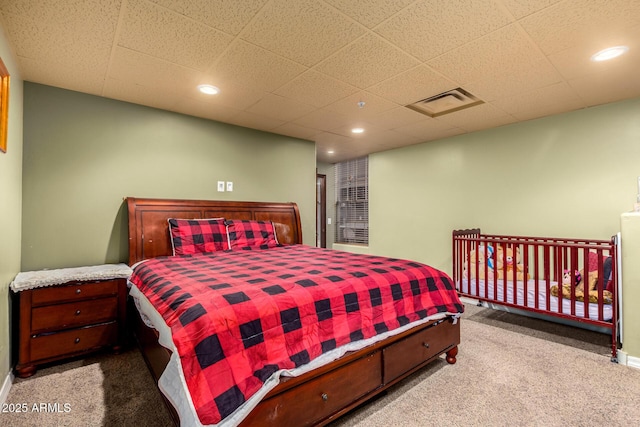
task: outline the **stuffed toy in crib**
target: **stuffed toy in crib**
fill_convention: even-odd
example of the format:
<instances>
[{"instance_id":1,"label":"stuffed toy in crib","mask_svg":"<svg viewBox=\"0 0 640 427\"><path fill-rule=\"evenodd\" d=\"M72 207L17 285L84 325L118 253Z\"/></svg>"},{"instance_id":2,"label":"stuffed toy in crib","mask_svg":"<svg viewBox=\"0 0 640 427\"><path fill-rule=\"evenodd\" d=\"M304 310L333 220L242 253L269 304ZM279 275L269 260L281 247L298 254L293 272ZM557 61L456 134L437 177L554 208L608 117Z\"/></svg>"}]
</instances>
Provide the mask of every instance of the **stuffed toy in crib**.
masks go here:
<instances>
[{"instance_id":1,"label":"stuffed toy in crib","mask_svg":"<svg viewBox=\"0 0 640 427\"><path fill-rule=\"evenodd\" d=\"M525 276L524 267L521 260L519 247L515 249L515 255L512 246L507 246L506 249L501 245L496 248L495 261L497 273L499 279L503 277L505 270L504 266L506 262L506 275L507 279L513 279L513 270L516 269L516 280L524 280ZM527 273L527 278L530 278Z\"/></svg>"},{"instance_id":2,"label":"stuffed toy in crib","mask_svg":"<svg viewBox=\"0 0 640 427\"><path fill-rule=\"evenodd\" d=\"M471 250L469 254L471 278L475 278L476 274L476 264L478 269L478 275L479 279L485 279L485 262L487 265L487 275L489 279L493 279L493 270L494 266L493 259L494 248L490 245L478 245L477 249ZM467 270L468 264L465 259L464 268L464 277L469 277Z\"/></svg>"},{"instance_id":3,"label":"stuffed toy in crib","mask_svg":"<svg viewBox=\"0 0 640 427\"><path fill-rule=\"evenodd\" d=\"M585 281L587 288L587 296L590 303L598 303L599 286L607 287L610 280L611 270L610 264L612 259L608 257L604 264L603 275L605 280L598 280L598 270L588 271L586 277L583 270L578 271L574 273L575 279L574 286L574 290L576 301L584 302L585 294ZM562 294L562 298L571 299L571 274L569 270L565 270L563 275ZM612 304L612 294L608 289L603 289L603 300L604 304ZM553 285L550 289L551 295L558 297L558 285Z\"/></svg>"}]
</instances>

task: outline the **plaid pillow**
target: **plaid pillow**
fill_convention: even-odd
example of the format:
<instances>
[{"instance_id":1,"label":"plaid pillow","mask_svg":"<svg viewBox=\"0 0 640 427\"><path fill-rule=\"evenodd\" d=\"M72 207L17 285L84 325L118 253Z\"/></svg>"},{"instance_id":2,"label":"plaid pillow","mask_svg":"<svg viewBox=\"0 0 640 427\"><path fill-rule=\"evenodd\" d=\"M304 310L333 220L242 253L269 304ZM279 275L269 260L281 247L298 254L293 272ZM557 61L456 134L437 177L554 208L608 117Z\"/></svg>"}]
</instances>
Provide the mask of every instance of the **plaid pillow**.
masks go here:
<instances>
[{"instance_id":1,"label":"plaid pillow","mask_svg":"<svg viewBox=\"0 0 640 427\"><path fill-rule=\"evenodd\" d=\"M267 249L279 246L275 232L275 227L271 221L241 220L226 220L230 248L231 250L246 249L244 250L255 249Z\"/></svg>"},{"instance_id":2,"label":"plaid pillow","mask_svg":"<svg viewBox=\"0 0 640 427\"><path fill-rule=\"evenodd\" d=\"M199 219L181 219L169 218L168 220L173 252L174 255L182 255L229 250L229 245L225 222L225 218Z\"/></svg>"}]
</instances>

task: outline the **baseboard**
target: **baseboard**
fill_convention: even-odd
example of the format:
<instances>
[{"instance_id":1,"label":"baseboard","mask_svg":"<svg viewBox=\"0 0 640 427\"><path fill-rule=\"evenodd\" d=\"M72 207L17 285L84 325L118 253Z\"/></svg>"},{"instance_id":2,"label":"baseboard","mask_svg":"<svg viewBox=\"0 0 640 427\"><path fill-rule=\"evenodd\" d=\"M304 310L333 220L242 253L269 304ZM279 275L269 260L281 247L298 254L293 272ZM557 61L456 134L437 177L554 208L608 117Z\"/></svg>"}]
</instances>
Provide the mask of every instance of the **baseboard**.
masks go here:
<instances>
[{"instance_id":1,"label":"baseboard","mask_svg":"<svg viewBox=\"0 0 640 427\"><path fill-rule=\"evenodd\" d=\"M0 406L5 403L12 385L14 379L14 375L13 372L9 372L9 373L5 379L0 390Z\"/></svg>"},{"instance_id":2,"label":"baseboard","mask_svg":"<svg viewBox=\"0 0 640 427\"><path fill-rule=\"evenodd\" d=\"M618 354L618 359L619 363L633 368L640 369L640 358L638 357L630 356L625 352L619 349Z\"/></svg>"}]
</instances>

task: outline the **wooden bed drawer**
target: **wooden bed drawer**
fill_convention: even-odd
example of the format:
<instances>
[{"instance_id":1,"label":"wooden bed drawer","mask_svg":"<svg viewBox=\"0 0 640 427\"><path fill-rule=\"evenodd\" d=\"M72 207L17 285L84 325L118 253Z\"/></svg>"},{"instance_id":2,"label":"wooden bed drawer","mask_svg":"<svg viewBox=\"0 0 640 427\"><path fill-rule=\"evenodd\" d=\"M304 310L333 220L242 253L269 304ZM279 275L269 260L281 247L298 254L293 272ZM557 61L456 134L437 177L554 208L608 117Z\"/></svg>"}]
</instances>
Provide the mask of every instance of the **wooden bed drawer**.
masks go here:
<instances>
[{"instance_id":1,"label":"wooden bed drawer","mask_svg":"<svg viewBox=\"0 0 640 427\"><path fill-rule=\"evenodd\" d=\"M264 401L243 421L242 425L281 426L300 426L313 424L324 419L377 388L381 386L381 353L378 351L370 355L359 359L317 378L304 383Z\"/></svg>"},{"instance_id":2,"label":"wooden bed drawer","mask_svg":"<svg viewBox=\"0 0 640 427\"><path fill-rule=\"evenodd\" d=\"M116 296L111 297L46 306L37 307L32 309L32 320L31 327L32 333L38 333L45 330L64 329L70 327L101 323L116 319L118 312L118 300Z\"/></svg>"},{"instance_id":3,"label":"wooden bed drawer","mask_svg":"<svg viewBox=\"0 0 640 427\"><path fill-rule=\"evenodd\" d=\"M429 328L416 333L383 349L383 371L384 373L383 384L387 384L407 372L417 367L437 355L443 352L451 343L450 339L448 340L444 337L451 336L449 332L443 334L442 330L449 328L453 329L453 322L446 321L437 328Z\"/></svg>"},{"instance_id":4,"label":"wooden bed drawer","mask_svg":"<svg viewBox=\"0 0 640 427\"><path fill-rule=\"evenodd\" d=\"M118 295L118 283L120 279L110 280L97 281L92 283L88 282L75 282L62 286L57 286L46 288L34 289L32 292L32 305L35 306L61 302L103 297L103 296Z\"/></svg>"},{"instance_id":5,"label":"wooden bed drawer","mask_svg":"<svg viewBox=\"0 0 640 427\"><path fill-rule=\"evenodd\" d=\"M118 325L115 321L110 323L75 329L32 337L30 344L31 356L33 361L43 359L52 358L63 355L69 355L86 351L95 348L115 344L118 336Z\"/></svg>"}]
</instances>

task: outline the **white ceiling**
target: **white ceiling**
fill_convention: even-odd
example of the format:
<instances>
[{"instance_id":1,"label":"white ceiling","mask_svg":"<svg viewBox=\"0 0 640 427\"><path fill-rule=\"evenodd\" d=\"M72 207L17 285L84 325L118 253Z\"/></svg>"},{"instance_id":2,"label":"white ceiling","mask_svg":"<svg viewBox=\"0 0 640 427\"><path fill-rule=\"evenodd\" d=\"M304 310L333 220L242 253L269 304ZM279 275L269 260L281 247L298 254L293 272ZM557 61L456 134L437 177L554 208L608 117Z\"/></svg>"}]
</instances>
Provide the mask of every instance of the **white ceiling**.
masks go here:
<instances>
[{"instance_id":1,"label":"white ceiling","mask_svg":"<svg viewBox=\"0 0 640 427\"><path fill-rule=\"evenodd\" d=\"M0 0L0 20L17 59L24 80L315 141L318 160L330 163L375 152L640 96L640 0L57 0ZM482 105L432 119L403 106L459 86L485 101ZM628 54L608 62L592 63L589 59L597 50L616 45L629 45ZM219 86L221 93L210 97L195 90L200 82ZM362 135L352 135L351 127L365 127Z\"/></svg>"}]
</instances>

